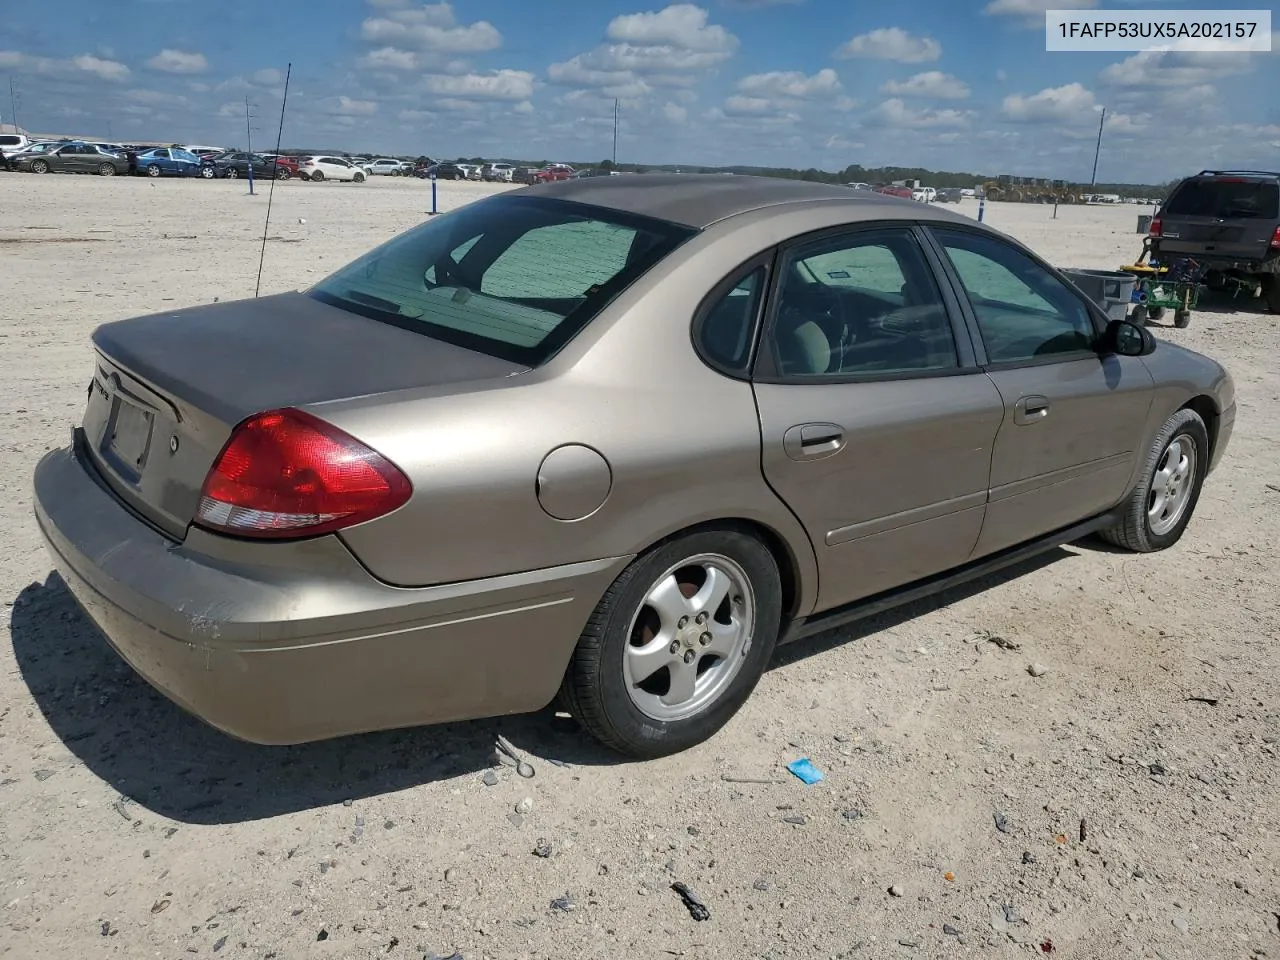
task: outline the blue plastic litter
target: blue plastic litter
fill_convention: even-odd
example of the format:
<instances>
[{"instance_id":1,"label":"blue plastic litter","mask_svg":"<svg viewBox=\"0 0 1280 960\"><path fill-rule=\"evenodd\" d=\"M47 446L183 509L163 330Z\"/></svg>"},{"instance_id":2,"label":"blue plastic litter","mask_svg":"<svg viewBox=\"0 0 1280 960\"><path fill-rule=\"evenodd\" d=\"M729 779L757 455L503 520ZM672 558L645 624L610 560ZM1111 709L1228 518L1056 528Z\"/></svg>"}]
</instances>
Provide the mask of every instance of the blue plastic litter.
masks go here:
<instances>
[{"instance_id":1,"label":"blue plastic litter","mask_svg":"<svg viewBox=\"0 0 1280 960\"><path fill-rule=\"evenodd\" d=\"M799 758L786 766L789 771L805 783L811 785L824 780L824 774L813 764L809 758Z\"/></svg>"}]
</instances>

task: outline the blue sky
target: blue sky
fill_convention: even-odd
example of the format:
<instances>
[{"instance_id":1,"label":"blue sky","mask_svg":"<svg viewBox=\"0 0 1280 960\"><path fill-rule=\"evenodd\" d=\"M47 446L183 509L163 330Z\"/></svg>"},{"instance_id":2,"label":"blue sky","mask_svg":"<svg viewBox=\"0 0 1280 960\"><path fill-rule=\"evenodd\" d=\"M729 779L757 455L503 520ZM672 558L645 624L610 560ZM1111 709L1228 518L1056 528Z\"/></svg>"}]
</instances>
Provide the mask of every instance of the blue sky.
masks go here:
<instances>
[{"instance_id":1,"label":"blue sky","mask_svg":"<svg viewBox=\"0 0 1280 960\"><path fill-rule=\"evenodd\" d=\"M1099 6L1098 0L916 0L871 4L840 0L713 0L667 5L651 0L420 3L409 0L310 0L306 4L235 0L65 0L54 7L12 2L0 23L0 117L11 123L6 78L15 79L19 124L38 132L244 146L246 95L254 106L254 146L275 144L285 65L294 63L283 142L355 151L529 159L599 160L611 155L613 100L620 100L619 160L644 163L757 164L839 169L853 162L1088 180L1101 105L1109 111L1099 179L1156 182L1202 166L1280 164L1280 43L1269 53L1046 53L1043 9ZM1105 6L1236 9L1241 3L1108 1Z\"/></svg>"}]
</instances>

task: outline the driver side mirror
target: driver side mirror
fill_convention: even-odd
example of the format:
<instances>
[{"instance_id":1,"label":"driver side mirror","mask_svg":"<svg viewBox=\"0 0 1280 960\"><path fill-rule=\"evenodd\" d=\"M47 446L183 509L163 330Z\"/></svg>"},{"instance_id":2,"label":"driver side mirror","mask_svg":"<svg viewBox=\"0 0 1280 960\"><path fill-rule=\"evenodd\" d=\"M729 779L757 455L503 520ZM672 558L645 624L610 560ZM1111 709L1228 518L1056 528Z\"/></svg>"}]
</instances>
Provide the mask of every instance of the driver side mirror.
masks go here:
<instances>
[{"instance_id":1,"label":"driver side mirror","mask_svg":"<svg viewBox=\"0 0 1280 960\"><path fill-rule=\"evenodd\" d=\"M1140 357L1150 355L1156 348L1157 340L1148 328L1126 319L1109 322L1104 339L1104 343L1108 351L1121 356Z\"/></svg>"}]
</instances>

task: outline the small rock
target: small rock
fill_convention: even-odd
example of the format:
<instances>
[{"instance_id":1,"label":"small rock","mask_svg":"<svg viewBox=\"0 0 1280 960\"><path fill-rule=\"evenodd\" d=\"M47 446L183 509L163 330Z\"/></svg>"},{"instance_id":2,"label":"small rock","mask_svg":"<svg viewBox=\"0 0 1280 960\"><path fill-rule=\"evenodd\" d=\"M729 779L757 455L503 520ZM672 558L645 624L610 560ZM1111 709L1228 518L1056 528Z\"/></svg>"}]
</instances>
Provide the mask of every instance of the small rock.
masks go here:
<instances>
[{"instance_id":1,"label":"small rock","mask_svg":"<svg viewBox=\"0 0 1280 960\"><path fill-rule=\"evenodd\" d=\"M888 892L891 897L900 898L904 896L905 892L901 886L895 884L888 888Z\"/></svg>"},{"instance_id":2,"label":"small rock","mask_svg":"<svg viewBox=\"0 0 1280 960\"><path fill-rule=\"evenodd\" d=\"M896 942L901 946L912 948L918 947L918 943L914 941L907 939L900 939Z\"/></svg>"},{"instance_id":3,"label":"small rock","mask_svg":"<svg viewBox=\"0 0 1280 960\"><path fill-rule=\"evenodd\" d=\"M1028 668L1028 673L1034 677L1040 677L1046 675L1049 671L1048 667L1040 663L1037 662L1032 664Z\"/></svg>"},{"instance_id":4,"label":"small rock","mask_svg":"<svg viewBox=\"0 0 1280 960\"><path fill-rule=\"evenodd\" d=\"M862 817L861 811L855 808L851 808L843 811L842 815L845 820L856 820Z\"/></svg>"},{"instance_id":5,"label":"small rock","mask_svg":"<svg viewBox=\"0 0 1280 960\"><path fill-rule=\"evenodd\" d=\"M532 797L526 796L518 802L515 808L515 813L522 815L527 815L533 810L533 801Z\"/></svg>"},{"instance_id":6,"label":"small rock","mask_svg":"<svg viewBox=\"0 0 1280 960\"><path fill-rule=\"evenodd\" d=\"M563 912L572 912L575 908L574 900L571 894L567 892L563 896L552 901L550 905L552 909Z\"/></svg>"},{"instance_id":7,"label":"small rock","mask_svg":"<svg viewBox=\"0 0 1280 960\"><path fill-rule=\"evenodd\" d=\"M1021 860L1023 864L1037 864L1037 859L1030 851L1023 851Z\"/></svg>"},{"instance_id":8,"label":"small rock","mask_svg":"<svg viewBox=\"0 0 1280 960\"><path fill-rule=\"evenodd\" d=\"M536 842L533 852L535 856L545 859L552 857L553 849L551 843L544 838L539 838Z\"/></svg>"},{"instance_id":9,"label":"small rock","mask_svg":"<svg viewBox=\"0 0 1280 960\"><path fill-rule=\"evenodd\" d=\"M762 892L767 892L771 890L773 886L772 882L766 878L759 878L754 881L753 886L755 890Z\"/></svg>"},{"instance_id":10,"label":"small rock","mask_svg":"<svg viewBox=\"0 0 1280 960\"><path fill-rule=\"evenodd\" d=\"M1006 834L1010 832L1010 826L1008 820L1001 811L998 810L993 812L993 817L995 828L1000 832Z\"/></svg>"},{"instance_id":11,"label":"small rock","mask_svg":"<svg viewBox=\"0 0 1280 960\"><path fill-rule=\"evenodd\" d=\"M1008 903L1003 905L1003 911L1005 919L1009 924L1015 924L1023 922L1023 919L1014 905Z\"/></svg>"},{"instance_id":12,"label":"small rock","mask_svg":"<svg viewBox=\"0 0 1280 960\"><path fill-rule=\"evenodd\" d=\"M514 812L507 815L507 819L513 826L518 828L522 826L524 821L523 817L519 814Z\"/></svg>"},{"instance_id":13,"label":"small rock","mask_svg":"<svg viewBox=\"0 0 1280 960\"><path fill-rule=\"evenodd\" d=\"M807 823L807 819L804 815L798 814L796 815L790 815L783 818L783 822L794 825L804 825Z\"/></svg>"},{"instance_id":14,"label":"small rock","mask_svg":"<svg viewBox=\"0 0 1280 960\"><path fill-rule=\"evenodd\" d=\"M689 836L695 837L699 836L700 832L696 826L691 825L687 827L687 832Z\"/></svg>"},{"instance_id":15,"label":"small rock","mask_svg":"<svg viewBox=\"0 0 1280 960\"><path fill-rule=\"evenodd\" d=\"M454 868L449 868L444 871L443 879L447 883L453 883L457 878L457 872Z\"/></svg>"},{"instance_id":16,"label":"small rock","mask_svg":"<svg viewBox=\"0 0 1280 960\"><path fill-rule=\"evenodd\" d=\"M495 786L499 783L499 779L496 773L491 769L485 771L482 777L483 784L489 787Z\"/></svg>"},{"instance_id":17,"label":"small rock","mask_svg":"<svg viewBox=\"0 0 1280 960\"><path fill-rule=\"evenodd\" d=\"M37 780L42 782L50 778L55 775L56 771L48 769L40 769L35 771L34 775Z\"/></svg>"},{"instance_id":18,"label":"small rock","mask_svg":"<svg viewBox=\"0 0 1280 960\"><path fill-rule=\"evenodd\" d=\"M215 942L212 949L216 953L222 950L225 946L229 937L225 934Z\"/></svg>"},{"instance_id":19,"label":"small rock","mask_svg":"<svg viewBox=\"0 0 1280 960\"><path fill-rule=\"evenodd\" d=\"M950 924L944 924L942 930L945 935L958 937L960 935L960 931Z\"/></svg>"},{"instance_id":20,"label":"small rock","mask_svg":"<svg viewBox=\"0 0 1280 960\"><path fill-rule=\"evenodd\" d=\"M1189 919L1183 915L1175 915L1171 920L1172 925L1180 931L1185 934L1189 933Z\"/></svg>"},{"instance_id":21,"label":"small rock","mask_svg":"<svg viewBox=\"0 0 1280 960\"><path fill-rule=\"evenodd\" d=\"M353 800L349 798L348 799L344 799L342 803L344 807L351 807L353 804Z\"/></svg>"},{"instance_id":22,"label":"small rock","mask_svg":"<svg viewBox=\"0 0 1280 960\"><path fill-rule=\"evenodd\" d=\"M1148 768L1149 773L1153 776L1163 776L1167 774L1167 770L1161 763L1157 762L1149 765Z\"/></svg>"}]
</instances>

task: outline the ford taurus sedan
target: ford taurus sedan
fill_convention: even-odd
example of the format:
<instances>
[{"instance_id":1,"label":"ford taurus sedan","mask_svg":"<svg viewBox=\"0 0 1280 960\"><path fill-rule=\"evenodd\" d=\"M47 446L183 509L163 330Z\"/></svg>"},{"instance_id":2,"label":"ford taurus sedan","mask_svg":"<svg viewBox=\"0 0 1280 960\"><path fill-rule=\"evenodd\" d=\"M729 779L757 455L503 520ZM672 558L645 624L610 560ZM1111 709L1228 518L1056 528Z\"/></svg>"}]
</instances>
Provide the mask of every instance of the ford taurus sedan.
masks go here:
<instances>
[{"instance_id":1,"label":"ford taurus sedan","mask_svg":"<svg viewBox=\"0 0 1280 960\"><path fill-rule=\"evenodd\" d=\"M228 733L254 742L286 744L364 731L537 710L557 697L603 743L639 758L679 751L712 736L749 697L776 647L1095 533L1134 552L1165 549L1179 541L1233 430L1234 383L1219 364L1106 315L1060 274L1020 243L953 212L839 186L745 177L646 175L545 184L474 202L396 237L305 291L163 313L100 326L84 414L68 447L48 453L35 469L35 512L62 577L122 657L168 697Z\"/></svg>"}]
</instances>

